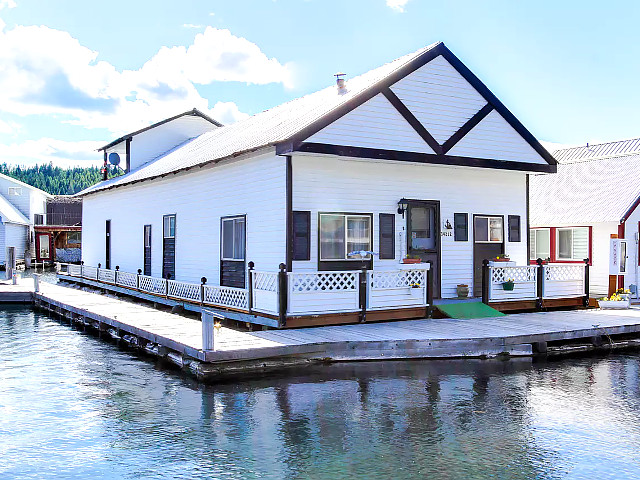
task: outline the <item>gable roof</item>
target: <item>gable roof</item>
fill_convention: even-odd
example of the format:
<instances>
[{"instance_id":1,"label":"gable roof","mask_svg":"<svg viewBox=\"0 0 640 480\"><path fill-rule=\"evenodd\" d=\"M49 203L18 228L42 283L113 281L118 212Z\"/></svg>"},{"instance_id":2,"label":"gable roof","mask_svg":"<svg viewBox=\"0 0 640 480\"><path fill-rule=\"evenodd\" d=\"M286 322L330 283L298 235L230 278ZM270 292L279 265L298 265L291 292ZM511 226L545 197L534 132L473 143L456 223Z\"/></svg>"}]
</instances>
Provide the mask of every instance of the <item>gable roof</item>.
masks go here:
<instances>
[{"instance_id":1,"label":"gable roof","mask_svg":"<svg viewBox=\"0 0 640 480\"><path fill-rule=\"evenodd\" d=\"M557 150L553 154L559 161L556 175L533 175L530 180L530 221L532 226L581 225L602 222L622 222L630 215L640 199L640 138L616 142Z\"/></svg>"},{"instance_id":2,"label":"gable roof","mask_svg":"<svg viewBox=\"0 0 640 480\"><path fill-rule=\"evenodd\" d=\"M25 225L29 225L30 223L28 219L2 195L0 195L0 214L3 223L12 223Z\"/></svg>"},{"instance_id":3,"label":"gable roof","mask_svg":"<svg viewBox=\"0 0 640 480\"><path fill-rule=\"evenodd\" d=\"M18 186L26 188L40 193L46 197L50 198L53 196L45 191L33 186L19 180L13 177L4 174L0 174L0 178L12 182Z\"/></svg>"},{"instance_id":4,"label":"gable roof","mask_svg":"<svg viewBox=\"0 0 640 480\"><path fill-rule=\"evenodd\" d=\"M223 125L197 109L193 107L193 109L168 118L160 121L136 131L122 136L106 145L98 149L98 151L102 151L120 143L125 140L147 131L185 116L198 116L208 121L218 127L222 127Z\"/></svg>"},{"instance_id":5,"label":"gable roof","mask_svg":"<svg viewBox=\"0 0 640 480\"><path fill-rule=\"evenodd\" d=\"M160 177L267 147L276 147L276 153L281 155L297 151L312 151L314 144L304 143L306 139L380 93L389 96L389 86L441 55L457 70L545 161L546 165L533 165L523 163L514 167L521 170L554 171L556 161L492 93L447 48L439 41L347 81L345 90L338 90L334 85L267 110L234 124L218 128L187 141L161 156L124 175L92 186L77 195L84 195L115 187ZM463 164L464 157L446 156L438 143L426 132L419 132L437 152L432 155L426 154L418 160L433 163ZM498 168L508 162L494 162L482 159L468 159L470 166L490 166ZM470 129L490 112L483 109L483 116L473 118L463 128Z\"/></svg>"}]
</instances>

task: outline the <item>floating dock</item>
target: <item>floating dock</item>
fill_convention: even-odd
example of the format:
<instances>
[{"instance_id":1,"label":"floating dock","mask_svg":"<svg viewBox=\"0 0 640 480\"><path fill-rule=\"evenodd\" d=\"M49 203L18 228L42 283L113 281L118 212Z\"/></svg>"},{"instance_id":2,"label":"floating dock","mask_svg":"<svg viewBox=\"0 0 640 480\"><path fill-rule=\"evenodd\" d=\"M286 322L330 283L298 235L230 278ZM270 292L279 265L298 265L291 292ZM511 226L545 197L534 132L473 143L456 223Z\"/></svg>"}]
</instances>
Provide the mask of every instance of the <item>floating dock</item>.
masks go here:
<instances>
[{"instance_id":1,"label":"floating dock","mask_svg":"<svg viewBox=\"0 0 640 480\"><path fill-rule=\"evenodd\" d=\"M244 373L255 373L320 362L474 357L513 356L572 353L603 349L638 347L640 343L640 308L634 307L627 310L579 310L515 314L499 317L475 319L427 319L281 330L241 331L223 326L214 334L214 349L202 350L202 324L196 316L173 314L133 300L60 285L41 283L39 292L34 292L31 279L23 279L19 285L0 284L0 300L23 302L26 294L36 307L52 313L146 352L167 359L203 380L212 380Z\"/></svg>"}]
</instances>

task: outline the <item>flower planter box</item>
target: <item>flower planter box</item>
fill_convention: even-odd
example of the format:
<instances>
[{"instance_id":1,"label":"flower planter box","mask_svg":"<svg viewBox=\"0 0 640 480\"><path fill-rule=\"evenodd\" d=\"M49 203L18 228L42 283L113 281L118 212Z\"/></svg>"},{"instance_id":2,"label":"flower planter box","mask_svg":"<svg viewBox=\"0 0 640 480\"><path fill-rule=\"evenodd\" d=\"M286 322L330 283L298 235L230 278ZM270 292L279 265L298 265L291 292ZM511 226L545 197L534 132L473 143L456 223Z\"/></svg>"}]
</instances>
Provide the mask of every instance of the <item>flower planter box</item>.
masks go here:
<instances>
[{"instance_id":1,"label":"flower planter box","mask_svg":"<svg viewBox=\"0 0 640 480\"><path fill-rule=\"evenodd\" d=\"M511 281L507 281L502 283L503 290L508 291L513 291L514 289L515 284Z\"/></svg>"},{"instance_id":2,"label":"flower planter box","mask_svg":"<svg viewBox=\"0 0 640 480\"><path fill-rule=\"evenodd\" d=\"M408 258L404 258L402 262L404 264L418 264L422 263L422 259Z\"/></svg>"},{"instance_id":3,"label":"flower planter box","mask_svg":"<svg viewBox=\"0 0 640 480\"><path fill-rule=\"evenodd\" d=\"M419 297L423 296L423 292L422 288L418 287L410 287L410 295L413 297Z\"/></svg>"},{"instance_id":4,"label":"flower planter box","mask_svg":"<svg viewBox=\"0 0 640 480\"><path fill-rule=\"evenodd\" d=\"M627 300L619 301L610 301L598 300L598 304L601 309L628 309L631 303Z\"/></svg>"}]
</instances>

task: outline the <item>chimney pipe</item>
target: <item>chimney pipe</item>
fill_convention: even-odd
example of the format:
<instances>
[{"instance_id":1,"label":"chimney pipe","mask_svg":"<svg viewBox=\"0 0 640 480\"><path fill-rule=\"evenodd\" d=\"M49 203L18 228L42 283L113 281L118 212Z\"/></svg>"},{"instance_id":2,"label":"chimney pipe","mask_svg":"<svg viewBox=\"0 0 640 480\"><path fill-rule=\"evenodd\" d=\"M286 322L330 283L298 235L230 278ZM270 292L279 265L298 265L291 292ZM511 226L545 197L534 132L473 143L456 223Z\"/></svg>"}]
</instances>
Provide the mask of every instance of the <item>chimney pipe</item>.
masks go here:
<instances>
[{"instance_id":1,"label":"chimney pipe","mask_svg":"<svg viewBox=\"0 0 640 480\"><path fill-rule=\"evenodd\" d=\"M336 82L338 90L341 92L345 91L345 80L343 77L347 74L340 72L337 73L333 75L336 77Z\"/></svg>"}]
</instances>

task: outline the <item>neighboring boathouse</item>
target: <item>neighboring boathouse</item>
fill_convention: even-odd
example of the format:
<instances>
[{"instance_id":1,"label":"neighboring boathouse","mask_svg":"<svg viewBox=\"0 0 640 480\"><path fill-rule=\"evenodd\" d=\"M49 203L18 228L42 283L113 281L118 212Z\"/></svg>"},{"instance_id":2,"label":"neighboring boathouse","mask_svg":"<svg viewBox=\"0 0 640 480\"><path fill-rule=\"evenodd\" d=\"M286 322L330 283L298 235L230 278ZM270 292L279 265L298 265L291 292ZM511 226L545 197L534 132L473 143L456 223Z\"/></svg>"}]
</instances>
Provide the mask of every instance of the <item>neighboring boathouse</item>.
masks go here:
<instances>
[{"instance_id":1,"label":"neighboring boathouse","mask_svg":"<svg viewBox=\"0 0 640 480\"><path fill-rule=\"evenodd\" d=\"M610 296L618 287L637 291L639 258L638 254L638 240L640 220L640 138L558 150L552 154L558 160L557 174L531 177L531 243L530 259L541 258L557 264L581 263L586 257L590 259L590 284L592 296Z\"/></svg>"},{"instance_id":2,"label":"neighboring boathouse","mask_svg":"<svg viewBox=\"0 0 640 480\"><path fill-rule=\"evenodd\" d=\"M506 253L517 265L528 265L528 191L530 174L556 172L556 161L490 91L441 43L436 43L350 80L339 77L336 85L276 107L229 126L220 126L194 111L118 139L105 147L105 162L113 151L125 157L125 174L83 190L82 252L85 268L103 267L94 275L115 278L107 269L128 273L119 277L146 292L169 295L169 289L185 300L207 297L211 303L259 316L255 322L274 326L284 307L287 324L346 323L366 319L412 318L425 316L427 271L433 278L433 297L455 298L457 285L468 284L472 295L481 295L482 261ZM286 279L288 296L281 293L280 263ZM206 290L196 292L190 285L199 283L206 276ZM424 263L402 264L407 255ZM366 294L357 286L366 283ZM144 134L150 141L138 141Z\"/></svg>"}]
</instances>

